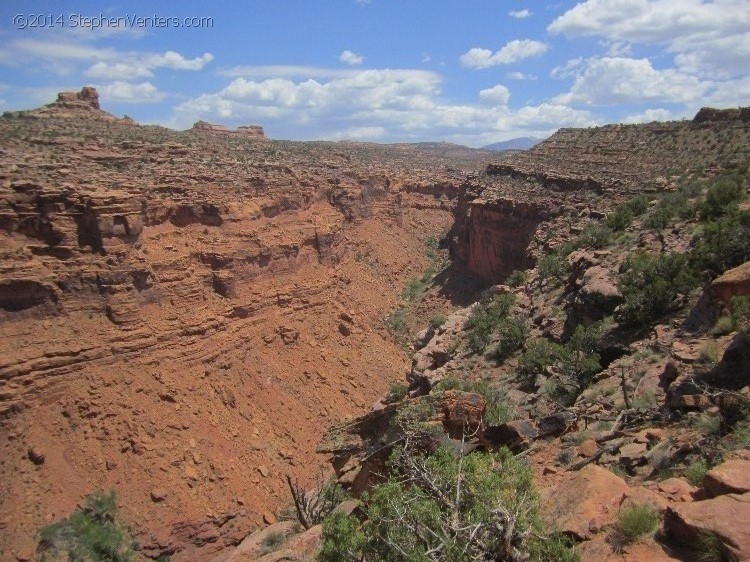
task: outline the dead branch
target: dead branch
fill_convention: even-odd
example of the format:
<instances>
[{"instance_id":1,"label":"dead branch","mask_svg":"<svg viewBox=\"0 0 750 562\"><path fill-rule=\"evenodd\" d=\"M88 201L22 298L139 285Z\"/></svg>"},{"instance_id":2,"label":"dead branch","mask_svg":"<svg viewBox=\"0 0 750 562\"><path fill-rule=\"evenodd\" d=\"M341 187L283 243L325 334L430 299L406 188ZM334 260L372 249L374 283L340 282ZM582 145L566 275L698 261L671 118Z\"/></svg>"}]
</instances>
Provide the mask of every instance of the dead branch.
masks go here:
<instances>
[{"instance_id":1,"label":"dead branch","mask_svg":"<svg viewBox=\"0 0 750 562\"><path fill-rule=\"evenodd\" d=\"M568 467L566 471L577 471L589 464L596 461L604 455L604 454L611 453L620 448L624 443L626 439L618 439L618 440L599 448L595 454Z\"/></svg>"}]
</instances>

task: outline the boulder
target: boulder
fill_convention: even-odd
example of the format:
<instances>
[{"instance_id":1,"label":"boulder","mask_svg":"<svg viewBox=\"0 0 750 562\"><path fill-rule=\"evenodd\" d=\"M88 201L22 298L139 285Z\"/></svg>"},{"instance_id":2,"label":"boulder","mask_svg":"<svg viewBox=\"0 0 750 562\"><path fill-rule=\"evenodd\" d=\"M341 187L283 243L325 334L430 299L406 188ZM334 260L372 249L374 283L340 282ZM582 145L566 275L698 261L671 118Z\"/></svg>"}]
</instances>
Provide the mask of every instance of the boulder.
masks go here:
<instances>
[{"instance_id":1,"label":"boulder","mask_svg":"<svg viewBox=\"0 0 750 562\"><path fill-rule=\"evenodd\" d=\"M541 494L542 513L549 525L564 533L572 535L582 540L586 540L604 526L612 523L624 495L629 489L627 483L617 475L599 466L591 464L576 472L569 473L553 487L543 490Z\"/></svg>"},{"instance_id":2,"label":"boulder","mask_svg":"<svg viewBox=\"0 0 750 562\"><path fill-rule=\"evenodd\" d=\"M750 494L729 494L703 501L673 505L666 510L664 520L665 533L674 540L690 544L697 544L705 533L711 533L719 539L729 555L740 561L750 560Z\"/></svg>"},{"instance_id":3,"label":"boulder","mask_svg":"<svg viewBox=\"0 0 750 562\"><path fill-rule=\"evenodd\" d=\"M450 390L444 393L442 408L443 419L443 423L449 435L460 437L464 432L471 433L475 431L482 425L487 406L484 398L478 394L454 390Z\"/></svg>"},{"instance_id":4,"label":"boulder","mask_svg":"<svg viewBox=\"0 0 750 562\"><path fill-rule=\"evenodd\" d=\"M750 460L734 459L725 462L713 468L706 473L702 483L704 489L712 496L718 496L726 494L744 494L750 492Z\"/></svg>"},{"instance_id":5,"label":"boulder","mask_svg":"<svg viewBox=\"0 0 750 562\"><path fill-rule=\"evenodd\" d=\"M739 296L750 295L750 261L748 261L738 267L728 270L711 283L711 294L720 301L727 309L731 309L731 301L734 296Z\"/></svg>"},{"instance_id":6,"label":"boulder","mask_svg":"<svg viewBox=\"0 0 750 562\"><path fill-rule=\"evenodd\" d=\"M568 430L573 425L577 419L577 416L571 412L556 412L541 419L538 423L539 433L541 437L550 436L557 436L562 434Z\"/></svg>"},{"instance_id":7,"label":"boulder","mask_svg":"<svg viewBox=\"0 0 750 562\"><path fill-rule=\"evenodd\" d=\"M491 447L505 446L514 451L521 451L527 449L533 440L538 436L538 432L533 423L528 420L516 420L496 426L490 426L486 428L483 433L483 441Z\"/></svg>"}]
</instances>

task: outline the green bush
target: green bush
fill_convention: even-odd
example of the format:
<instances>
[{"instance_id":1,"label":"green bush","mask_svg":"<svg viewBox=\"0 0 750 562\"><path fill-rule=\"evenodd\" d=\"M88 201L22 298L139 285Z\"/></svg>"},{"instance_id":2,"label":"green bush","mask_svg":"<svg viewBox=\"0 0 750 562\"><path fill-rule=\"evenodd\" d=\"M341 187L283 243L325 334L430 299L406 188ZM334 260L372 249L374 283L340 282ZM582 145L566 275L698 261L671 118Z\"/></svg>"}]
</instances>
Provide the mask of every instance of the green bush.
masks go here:
<instances>
[{"instance_id":1,"label":"green bush","mask_svg":"<svg viewBox=\"0 0 750 562\"><path fill-rule=\"evenodd\" d=\"M601 249L606 247L611 243L613 235L612 229L606 225L599 222L590 222L584 227L583 231L576 241L576 245L581 248L586 248Z\"/></svg>"},{"instance_id":2,"label":"green bush","mask_svg":"<svg viewBox=\"0 0 750 562\"><path fill-rule=\"evenodd\" d=\"M361 560L359 554L366 544L366 539L360 528L360 524L356 517L347 515L342 512L335 512L323 521L322 546L317 557L319 561L332 562L356 562Z\"/></svg>"},{"instance_id":3,"label":"green bush","mask_svg":"<svg viewBox=\"0 0 750 562\"><path fill-rule=\"evenodd\" d=\"M734 296L731 301L731 319L733 330L746 330L750 324L750 296Z\"/></svg>"},{"instance_id":4,"label":"green bush","mask_svg":"<svg viewBox=\"0 0 750 562\"><path fill-rule=\"evenodd\" d=\"M282 544L286 541L286 535L282 532L277 532L270 533L263 539L262 544L262 554L267 554L275 551L279 549Z\"/></svg>"},{"instance_id":5,"label":"green bush","mask_svg":"<svg viewBox=\"0 0 750 562\"><path fill-rule=\"evenodd\" d=\"M434 329L441 327L446 322L447 318L444 314L437 314L432 316L429 321L429 325Z\"/></svg>"},{"instance_id":6,"label":"green bush","mask_svg":"<svg viewBox=\"0 0 750 562\"><path fill-rule=\"evenodd\" d=\"M602 370L599 354L597 350L603 327L601 320L587 327L578 325L570 339L560 349L559 367L563 378L563 384L574 391L576 396L583 392L591 383L593 375Z\"/></svg>"},{"instance_id":7,"label":"green bush","mask_svg":"<svg viewBox=\"0 0 750 562\"><path fill-rule=\"evenodd\" d=\"M648 210L651 199L649 196L643 195L638 195L640 196L635 196L626 202L624 205L634 216L640 216Z\"/></svg>"},{"instance_id":8,"label":"green bush","mask_svg":"<svg viewBox=\"0 0 750 562\"><path fill-rule=\"evenodd\" d=\"M495 296L490 302L485 301L481 302L474 307L467 322L467 327L469 331L468 343L471 350L475 353L482 353L488 344L494 331L498 328L500 324L508 315L515 301L514 295L510 294L503 294Z\"/></svg>"},{"instance_id":9,"label":"green bush","mask_svg":"<svg viewBox=\"0 0 750 562\"><path fill-rule=\"evenodd\" d=\"M401 336L407 331L406 320L407 309L403 308L399 308L387 316L385 320L385 324L389 332L397 336Z\"/></svg>"},{"instance_id":10,"label":"green bush","mask_svg":"<svg viewBox=\"0 0 750 562\"><path fill-rule=\"evenodd\" d=\"M385 560L400 561L448 560L462 562L484 559L508 560L522 557L527 554L531 560L573 560L574 556L559 539L545 537L539 517L532 473L528 465L505 450L495 453L474 453L458 458L447 448L439 448L431 455L425 456L410 449L401 450L394 455L390 464L391 476L386 482L375 487L363 501L367 522L359 527L355 518L338 516L324 525L323 544L319 557L323 561Z\"/></svg>"},{"instance_id":11,"label":"green bush","mask_svg":"<svg viewBox=\"0 0 750 562\"><path fill-rule=\"evenodd\" d=\"M685 477L693 486L700 486L708 470L708 466L704 460L697 460L688 465L685 471Z\"/></svg>"},{"instance_id":12,"label":"green bush","mask_svg":"<svg viewBox=\"0 0 750 562\"><path fill-rule=\"evenodd\" d=\"M565 258L555 253L542 255L537 264L538 274L541 282L550 279L556 282L562 282L568 274L569 270L568 264Z\"/></svg>"},{"instance_id":13,"label":"green bush","mask_svg":"<svg viewBox=\"0 0 750 562\"><path fill-rule=\"evenodd\" d=\"M492 352L492 356L496 361L501 362L510 357L513 353L522 348L528 335L528 328L524 320L516 317L511 317L502 320L498 328L499 341Z\"/></svg>"},{"instance_id":14,"label":"green bush","mask_svg":"<svg viewBox=\"0 0 750 562\"><path fill-rule=\"evenodd\" d=\"M732 209L739 202L745 197L745 190L743 178L737 177L725 177L719 179L708 191L700 210L701 220L707 220L714 219L722 216Z\"/></svg>"},{"instance_id":15,"label":"green bush","mask_svg":"<svg viewBox=\"0 0 750 562\"><path fill-rule=\"evenodd\" d=\"M674 218L678 217L684 219L691 218L695 213L695 209L685 194L681 192L664 194L659 200L655 207L642 223L645 228L656 230L662 230L666 228Z\"/></svg>"},{"instance_id":16,"label":"green bush","mask_svg":"<svg viewBox=\"0 0 750 562\"><path fill-rule=\"evenodd\" d=\"M660 519L659 513L651 507L646 505L630 505L619 510L616 523L616 529L625 540L627 542L634 542L639 539L646 536L653 535L659 527Z\"/></svg>"},{"instance_id":17,"label":"green bush","mask_svg":"<svg viewBox=\"0 0 750 562\"><path fill-rule=\"evenodd\" d=\"M624 204L619 206L605 218L605 225L610 229L615 232L623 231L631 224L635 216L632 210L626 205Z\"/></svg>"},{"instance_id":18,"label":"green bush","mask_svg":"<svg viewBox=\"0 0 750 562\"><path fill-rule=\"evenodd\" d=\"M645 327L655 322L671 310L673 303L678 295L686 295L698 284L686 255L677 253L666 253L657 255L641 254L629 258L625 263L619 279L619 285L625 300L618 319L624 327Z\"/></svg>"},{"instance_id":19,"label":"green bush","mask_svg":"<svg viewBox=\"0 0 750 562\"><path fill-rule=\"evenodd\" d=\"M425 284L423 280L415 277L410 279L402 292L401 296L403 300L408 301L412 301L417 300L422 293L425 287Z\"/></svg>"},{"instance_id":20,"label":"green bush","mask_svg":"<svg viewBox=\"0 0 750 562\"><path fill-rule=\"evenodd\" d=\"M397 402L405 398L408 393L408 387L406 384L399 382L393 382L390 386L388 392L386 396L386 400L390 403Z\"/></svg>"},{"instance_id":21,"label":"green bush","mask_svg":"<svg viewBox=\"0 0 750 562\"><path fill-rule=\"evenodd\" d=\"M713 278L727 270L740 265L750 259L750 212L739 212L735 210L705 224L701 235L694 240L694 246L690 256L691 262L694 268L701 271L708 271Z\"/></svg>"},{"instance_id":22,"label":"green bush","mask_svg":"<svg viewBox=\"0 0 750 562\"><path fill-rule=\"evenodd\" d=\"M65 519L42 528L39 532L39 548L43 555L50 554L55 557L65 552L71 562L99 561L108 562L123 562L135 560L134 543L130 538L127 528L118 521L116 495L114 491L107 492L97 491L86 497L84 506Z\"/></svg>"},{"instance_id":23,"label":"green bush","mask_svg":"<svg viewBox=\"0 0 750 562\"><path fill-rule=\"evenodd\" d=\"M532 339L527 343L519 362L517 373L521 379L528 383L532 383L537 376L545 374L546 369L556 363L560 356L560 347L556 344L545 339Z\"/></svg>"},{"instance_id":24,"label":"green bush","mask_svg":"<svg viewBox=\"0 0 750 562\"><path fill-rule=\"evenodd\" d=\"M518 270L514 270L507 278L505 282L508 285L512 287L519 287L525 284L528 278L528 274L524 271Z\"/></svg>"}]
</instances>

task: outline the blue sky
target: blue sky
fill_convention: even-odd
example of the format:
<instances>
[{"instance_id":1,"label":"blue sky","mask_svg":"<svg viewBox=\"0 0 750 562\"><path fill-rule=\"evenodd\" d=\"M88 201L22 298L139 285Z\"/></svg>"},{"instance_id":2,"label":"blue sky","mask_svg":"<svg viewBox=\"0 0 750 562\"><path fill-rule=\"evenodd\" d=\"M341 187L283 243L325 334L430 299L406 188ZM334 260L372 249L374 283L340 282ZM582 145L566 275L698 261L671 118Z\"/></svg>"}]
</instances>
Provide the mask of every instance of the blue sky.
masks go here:
<instances>
[{"instance_id":1,"label":"blue sky","mask_svg":"<svg viewBox=\"0 0 750 562\"><path fill-rule=\"evenodd\" d=\"M57 91L97 86L103 110L183 130L199 119L227 125L261 124L272 139L347 139L386 142L441 140L476 146L520 136L546 136L560 127L689 118L702 106L728 107L750 104L750 0L602 0L533 2L520 0L264 0L173 3L173 7L155 7L154 2L4 1L0 7L0 110L26 109L53 101ZM184 27L190 17L197 27Z\"/></svg>"}]
</instances>

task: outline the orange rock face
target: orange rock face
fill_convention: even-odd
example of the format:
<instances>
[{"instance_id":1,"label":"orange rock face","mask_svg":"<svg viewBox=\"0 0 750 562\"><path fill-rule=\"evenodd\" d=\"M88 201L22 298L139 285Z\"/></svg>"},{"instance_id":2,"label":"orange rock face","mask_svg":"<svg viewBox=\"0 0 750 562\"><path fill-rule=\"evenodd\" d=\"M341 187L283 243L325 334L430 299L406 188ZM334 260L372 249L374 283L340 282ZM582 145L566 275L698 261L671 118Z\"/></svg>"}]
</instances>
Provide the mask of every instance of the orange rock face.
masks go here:
<instances>
[{"instance_id":1,"label":"orange rock face","mask_svg":"<svg viewBox=\"0 0 750 562\"><path fill-rule=\"evenodd\" d=\"M415 148L338 143L257 142L246 135L212 135L136 126L98 117L93 92L61 96L57 107L33 118L16 114L0 119L0 378L0 542L9 553L27 549L39 527L69 514L85 495L97 489L116 489L125 521L135 526L139 545L145 554L173 553L174 561L203 559L240 540L271 514L290 503L283 476L292 472L304 486L316 479L327 458L314 453L322 434L331 424L365 410L390 384L406 374L410 361L383 325L383 318L397 306L403 285L426 268L425 239L449 228L463 177L477 162L426 155ZM94 118L70 119L68 113L85 111Z\"/></svg>"}]
</instances>

